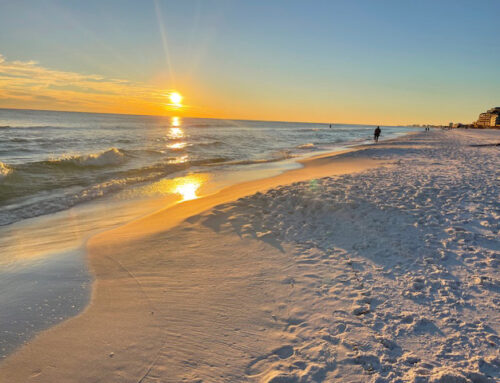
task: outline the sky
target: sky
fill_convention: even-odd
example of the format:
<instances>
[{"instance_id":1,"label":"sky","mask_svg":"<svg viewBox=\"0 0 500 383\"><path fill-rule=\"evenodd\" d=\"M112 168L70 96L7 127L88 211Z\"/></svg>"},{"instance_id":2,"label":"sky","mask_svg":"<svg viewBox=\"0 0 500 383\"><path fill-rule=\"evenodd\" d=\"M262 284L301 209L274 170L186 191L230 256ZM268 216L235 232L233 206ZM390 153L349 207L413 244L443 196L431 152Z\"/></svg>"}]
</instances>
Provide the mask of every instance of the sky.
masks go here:
<instances>
[{"instance_id":1,"label":"sky","mask_svg":"<svg viewBox=\"0 0 500 383\"><path fill-rule=\"evenodd\" d=\"M18 108L245 119L342 123L399 124L465 122L474 121L480 112L500 104L500 52L498 20L500 1L426 0L281 0L135 0L80 1L72 0L0 0L0 108ZM183 95L182 107L171 105L168 96L172 91Z\"/></svg>"}]
</instances>

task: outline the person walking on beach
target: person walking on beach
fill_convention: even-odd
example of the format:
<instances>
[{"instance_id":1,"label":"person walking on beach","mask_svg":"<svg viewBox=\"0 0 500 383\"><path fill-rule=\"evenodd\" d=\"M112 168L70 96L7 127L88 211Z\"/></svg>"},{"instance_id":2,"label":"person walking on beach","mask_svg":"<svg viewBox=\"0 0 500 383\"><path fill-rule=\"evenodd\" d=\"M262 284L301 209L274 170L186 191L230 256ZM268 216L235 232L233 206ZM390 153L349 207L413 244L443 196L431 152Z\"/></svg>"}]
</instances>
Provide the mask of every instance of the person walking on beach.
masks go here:
<instances>
[{"instance_id":1,"label":"person walking on beach","mask_svg":"<svg viewBox=\"0 0 500 383\"><path fill-rule=\"evenodd\" d=\"M379 126L378 125L374 132L374 141L377 142L378 142L379 137L381 133L381 130Z\"/></svg>"}]
</instances>

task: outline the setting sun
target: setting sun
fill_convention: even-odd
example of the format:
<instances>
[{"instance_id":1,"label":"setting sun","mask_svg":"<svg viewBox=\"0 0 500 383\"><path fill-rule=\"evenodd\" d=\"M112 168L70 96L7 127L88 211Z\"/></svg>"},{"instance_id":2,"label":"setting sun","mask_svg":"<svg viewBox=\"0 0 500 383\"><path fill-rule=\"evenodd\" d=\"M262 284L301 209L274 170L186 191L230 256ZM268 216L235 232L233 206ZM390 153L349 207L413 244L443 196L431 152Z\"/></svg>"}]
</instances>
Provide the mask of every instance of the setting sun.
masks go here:
<instances>
[{"instance_id":1,"label":"setting sun","mask_svg":"<svg viewBox=\"0 0 500 383\"><path fill-rule=\"evenodd\" d=\"M173 92L169 94L169 99L171 103L171 105L179 107L183 105L181 103L183 98L181 94L177 92Z\"/></svg>"}]
</instances>

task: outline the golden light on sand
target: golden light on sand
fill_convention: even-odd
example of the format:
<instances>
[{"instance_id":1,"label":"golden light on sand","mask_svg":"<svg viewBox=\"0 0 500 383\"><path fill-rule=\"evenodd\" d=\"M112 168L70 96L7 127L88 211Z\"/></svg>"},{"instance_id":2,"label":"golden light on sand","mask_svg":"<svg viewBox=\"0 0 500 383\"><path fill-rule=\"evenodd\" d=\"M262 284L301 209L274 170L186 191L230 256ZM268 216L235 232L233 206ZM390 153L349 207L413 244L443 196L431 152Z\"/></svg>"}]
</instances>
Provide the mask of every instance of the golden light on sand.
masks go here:
<instances>
[{"instance_id":1,"label":"golden light on sand","mask_svg":"<svg viewBox=\"0 0 500 383\"><path fill-rule=\"evenodd\" d=\"M171 92L168 96L170 101L170 105L173 106L177 107L181 107L182 105L181 103L183 98L181 94L177 92Z\"/></svg>"}]
</instances>

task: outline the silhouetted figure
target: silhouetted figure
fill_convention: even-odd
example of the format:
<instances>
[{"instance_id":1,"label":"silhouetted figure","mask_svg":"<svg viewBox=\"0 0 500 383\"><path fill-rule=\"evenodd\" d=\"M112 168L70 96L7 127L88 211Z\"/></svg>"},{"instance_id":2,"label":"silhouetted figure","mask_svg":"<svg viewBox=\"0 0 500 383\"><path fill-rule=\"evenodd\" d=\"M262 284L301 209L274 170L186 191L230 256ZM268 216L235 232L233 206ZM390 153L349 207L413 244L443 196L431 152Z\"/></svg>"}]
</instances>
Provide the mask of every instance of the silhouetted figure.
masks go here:
<instances>
[{"instance_id":1,"label":"silhouetted figure","mask_svg":"<svg viewBox=\"0 0 500 383\"><path fill-rule=\"evenodd\" d=\"M378 142L379 137L381 133L381 130L379 126L378 125L374 132L374 141L377 142Z\"/></svg>"}]
</instances>

